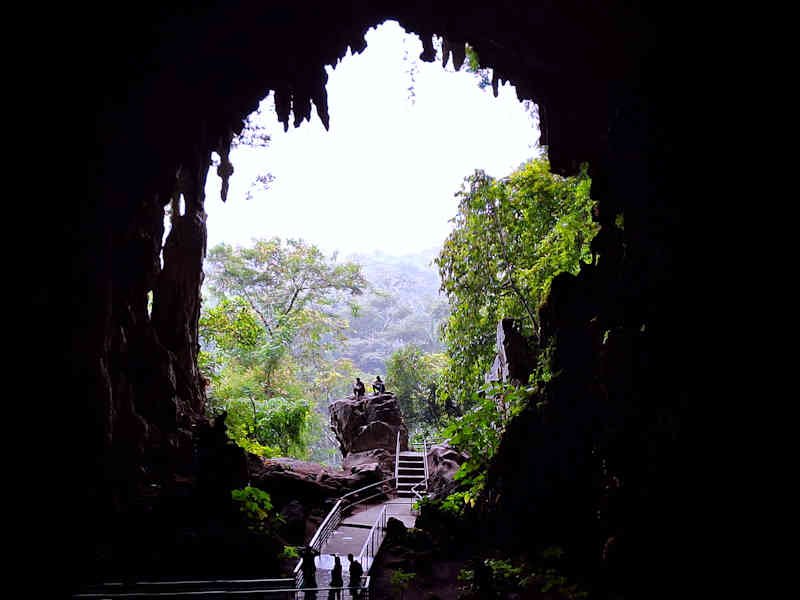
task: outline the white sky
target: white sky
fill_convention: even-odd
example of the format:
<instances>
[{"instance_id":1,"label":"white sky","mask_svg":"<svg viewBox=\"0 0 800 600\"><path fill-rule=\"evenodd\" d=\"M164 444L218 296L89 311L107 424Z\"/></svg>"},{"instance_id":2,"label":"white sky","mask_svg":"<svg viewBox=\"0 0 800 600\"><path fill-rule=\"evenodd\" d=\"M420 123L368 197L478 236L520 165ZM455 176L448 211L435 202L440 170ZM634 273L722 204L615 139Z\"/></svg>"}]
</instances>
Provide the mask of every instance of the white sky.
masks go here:
<instances>
[{"instance_id":1,"label":"white sky","mask_svg":"<svg viewBox=\"0 0 800 600\"><path fill-rule=\"evenodd\" d=\"M213 166L207 180L208 248L221 242L243 246L260 237L304 238L329 254L337 250L342 255L379 250L391 255L402 255L440 246L453 226L448 222L456 213L458 191L465 176L480 168L497 177L506 175L524 161L538 154L538 127L517 98L513 85L500 86L498 99L493 96L491 86L480 90L476 74L453 70L451 61L444 70L439 60L428 64L418 59L423 47L416 34L407 34L396 22L390 21L366 33L367 49L359 55L347 55L335 68L327 67L330 130L326 132L313 107L311 120L294 129L291 115L288 133L277 120L271 93L261 104L261 112L269 117L262 122L272 137L268 148L237 147L230 154L235 169L225 205L219 198L220 181ZM267 190L254 191L251 199L245 198L257 175L268 171L276 178ZM417 69L414 85L415 103L409 99L410 67Z\"/></svg>"}]
</instances>

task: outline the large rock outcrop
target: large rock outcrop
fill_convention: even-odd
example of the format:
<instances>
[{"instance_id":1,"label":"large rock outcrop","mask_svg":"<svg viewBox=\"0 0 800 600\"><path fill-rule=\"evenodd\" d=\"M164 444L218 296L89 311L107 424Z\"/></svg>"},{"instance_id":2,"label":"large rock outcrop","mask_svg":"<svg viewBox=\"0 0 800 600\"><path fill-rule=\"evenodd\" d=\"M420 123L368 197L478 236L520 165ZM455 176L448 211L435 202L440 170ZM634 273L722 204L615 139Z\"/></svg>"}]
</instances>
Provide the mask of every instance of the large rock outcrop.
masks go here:
<instances>
[{"instance_id":1,"label":"large rock outcrop","mask_svg":"<svg viewBox=\"0 0 800 600\"><path fill-rule=\"evenodd\" d=\"M250 484L269 493L275 507L285 519L281 534L288 544L300 545L307 542L335 499L347 493L384 479L385 475L376 462L359 469L343 470L324 466L319 464L290 458L265 459L249 454L248 461L250 477Z\"/></svg>"},{"instance_id":2,"label":"large rock outcrop","mask_svg":"<svg viewBox=\"0 0 800 600\"><path fill-rule=\"evenodd\" d=\"M379 465L387 475L393 474L394 466L394 454L396 450L398 432L400 437L400 451L408 450L408 430L406 426L396 398L392 393L387 392L380 394L368 394L358 399L353 397L336 400L329 406L331 421L331 428L339 444L343 459L343 468L354 471L373 468L373 465Z\"/></svg>"},{"instance_id":3,"label":"large rock outcrop","mask_svg":"<svg viewBox=\"0 0 800 600\"><path fill-rule=\"evenodd\" d=\"M380 469L375 465L372 469L346 470L334 469L315 463L288 458L263 459L249 454L249 468L252 485L269 492L277 506L283 506L293 501L299 502L304 506L323 505L325 501L345 494L356 489L383 479Z\"/></svg>"},{"instance_id":4,"label":"large rock outcrop","mask_svg":"<svg viewBox=\"0 0 800 600\"><path fill-rule=\"evenodd\" d=\"M468 459L468 455L450 446L447 442L431 445L426 456L428 464L428 494L435 498L446 497L455 487L454 476L460 465Z\"/></svg>"}]
</instances>

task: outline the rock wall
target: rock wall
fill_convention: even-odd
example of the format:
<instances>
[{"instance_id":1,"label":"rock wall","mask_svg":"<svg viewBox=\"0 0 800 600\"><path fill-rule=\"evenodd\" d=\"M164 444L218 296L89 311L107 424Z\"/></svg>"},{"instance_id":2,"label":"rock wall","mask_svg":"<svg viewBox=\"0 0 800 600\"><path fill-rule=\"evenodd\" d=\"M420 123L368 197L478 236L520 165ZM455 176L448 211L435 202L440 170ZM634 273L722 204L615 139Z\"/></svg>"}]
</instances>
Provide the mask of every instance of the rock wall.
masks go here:
<instances>
[{"instance_id":1,"label":"rock wall","mask_svg":"<svg viewBox=\"0 0 800 600\"><path fill-rule=\"evenodd\" d=\"M526 383L536 364L535 344L523 336L515 327L514 319L503 319L497 324L496 345L496 355L493 364L485 377L485 382L509 382L518 385Z\"/></svg>"},{"instance_id":2,"label":"rock wall","mask_svg":"<svg viewBox=\"0 0 800 600\"><path fill-rule=\"evenodd\" d=\"M435 444L429 447L427 457L429 478L428 483L428 494L434 498L443 498L454 490L454 476L460 465L468 459L468 455L452 447L446 442L440 444Z\"/></svg>"}]
</instances>

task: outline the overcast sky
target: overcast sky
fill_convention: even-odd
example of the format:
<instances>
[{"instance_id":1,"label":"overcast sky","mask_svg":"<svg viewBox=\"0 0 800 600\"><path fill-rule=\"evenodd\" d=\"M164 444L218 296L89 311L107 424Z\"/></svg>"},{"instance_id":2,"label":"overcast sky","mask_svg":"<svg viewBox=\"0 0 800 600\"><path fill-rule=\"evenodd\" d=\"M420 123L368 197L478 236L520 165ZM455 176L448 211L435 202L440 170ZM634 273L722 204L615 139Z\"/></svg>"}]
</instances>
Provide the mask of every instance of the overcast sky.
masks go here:
<instances>
[{"instance_id":1,"label":"overcast sky","mask_svg":"<svg viewBox=\"0 0 800 600\"><path fill-rule=\"evenodd\" d=\"M494 98L490 87L479 89L477 75L453 69L451 61L443 70L440 61L426 64L418 59L423 47L415 34L407 34L396 22L388 22L366 33L367 49L360 54L346 56L335 68L327 66L330 130L326 132L313 108L311 121L285 132L275 116L272 93L261 103L262 123L272 138L267 148L238 147L230 153L235 168L226 204L219 199L220 181L212 167L207 184L208 244L248 245L254 237L302 238L319 246L327 254L337 251L342 255L379 250L392 255L402 255L440 246L450 230L458 201L454 196L466 175L480 167L493 176L503 176L539 152L537 126L509 84L500 87L498 98ZM275 178L266 191L252 188L257 175L268 172ZM413 71L414 98L409 98Z\"/></svg>"}]
</instances>

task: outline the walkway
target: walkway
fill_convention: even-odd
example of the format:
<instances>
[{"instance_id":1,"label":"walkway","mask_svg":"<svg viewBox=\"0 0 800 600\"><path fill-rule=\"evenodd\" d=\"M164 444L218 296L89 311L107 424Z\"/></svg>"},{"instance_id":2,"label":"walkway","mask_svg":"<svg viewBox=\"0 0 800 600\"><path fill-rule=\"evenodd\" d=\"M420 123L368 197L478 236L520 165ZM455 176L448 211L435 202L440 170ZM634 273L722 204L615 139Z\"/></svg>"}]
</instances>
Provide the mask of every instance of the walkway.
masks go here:
<instances>
[{"instance_id":1,"label":"walkway","mask_svg":"<svg viewBox=\"0 0 800 600\"><path fill-rule=\"evenodd\" d=\"M342 517L340 500L319 528L315 539L320 538L314 545L319 548L320 555L315 558L317 569L314 586L318 588L325 588L329 586L335 555L339 556L342 564L344 584L343 598L351 598L346 587L349 583L349 562L346 555L351 554L362 564L365 577L364 583L368 589L370 569L385 535L386 525L389 518L396 518L409 528L414 527L416 515L412 507L416 500L427 494L427 469L425 463L426 452L404 451L396 453L395 477L390 480L394 483L394 498L375 504L361 504L357 501L345 510L348 516ZM310 591L300 595L306 598L319 598L318 594ZM363 598L369 593L366 589ZM328 526L329 519L334 521ZM320 590L319 594L328 594Z\"/></svg>"},{"instance_id":2,"label":"walkway","mask_svg":"<svg viewBox=\"0 0 800 600\"><path fill-rule=\"evenodd\" d=\"M413 528L416 516L412 511L412 498L396 498L380 504L364 507L354 514L344 519L338 528L334 530L322 548L320 553L329 555L338 554L343 557L350 553L357 557L360 553L373 525L374 525L384 506L387 507L387 519L393 517L402 521L406 527ZM331 557L331 566L334 561Z\"/></svg>"}]
</instances>

